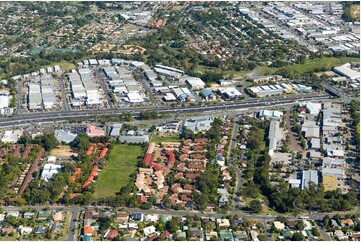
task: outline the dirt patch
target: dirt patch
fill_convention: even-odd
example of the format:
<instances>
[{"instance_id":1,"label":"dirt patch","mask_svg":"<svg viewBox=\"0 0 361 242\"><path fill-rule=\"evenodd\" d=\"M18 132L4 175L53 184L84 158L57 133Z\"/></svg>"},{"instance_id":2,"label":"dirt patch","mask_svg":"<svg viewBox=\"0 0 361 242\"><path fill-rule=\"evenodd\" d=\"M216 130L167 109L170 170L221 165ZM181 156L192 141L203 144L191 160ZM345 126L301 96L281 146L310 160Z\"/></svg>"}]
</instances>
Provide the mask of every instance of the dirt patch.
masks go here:
<instances>
[{"instance_id":1,"label":"dirt patch","mask_svg":"<svg viewBox=\"0 0 361 242\"><path fill-rule=\"evenodd\" d=\"M66 157L77 156L77 153L72 152L71 147L67 145L63 145L59 146L51 151L51 155L54 156L59 156Z\"/></svg>"},{"instance_id":2,"label":"dirt patch","mask_svg":"<svg viewBox=\"0 0 361 242\"><path fill-rule=\"evenodd\" d=\"M360 19L360 6L358 5L352 5L351 8L351 12L352 18L356 19Z\"/></svg>"}]
</instances>

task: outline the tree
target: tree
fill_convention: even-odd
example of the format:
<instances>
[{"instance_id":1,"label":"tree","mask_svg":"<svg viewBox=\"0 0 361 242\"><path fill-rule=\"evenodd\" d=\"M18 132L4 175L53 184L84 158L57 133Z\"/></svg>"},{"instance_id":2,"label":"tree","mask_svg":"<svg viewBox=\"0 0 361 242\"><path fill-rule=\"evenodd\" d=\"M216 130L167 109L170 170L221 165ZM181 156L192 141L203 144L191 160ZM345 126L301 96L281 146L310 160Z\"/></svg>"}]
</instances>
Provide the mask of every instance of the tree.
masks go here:
<instances>
[{"instance_id":1,"label":"tree","mask_svg":"<svg viewBox=\"0 0 361 242\"><path fill-rule=\"evenodd\" d=\"M303 234L299 232L295 232L291 238L292 241L303 241L304 239L304 235Z\"/></svg>"},{"instance_id":2,"label":"tree","mask_svg":"<svg viewBox=\"0 0 361 242\"><path fill-rule=\"evenodd\" d=\"M175 233L178 229L178 223L176 218L172 218L171 220L167 222L166 226L167 230L171 233Z\"/></svg>"},{"instance_id":3,"label":"tree","mask_svg":"<svg viewBox=\"0 0 361 242\"><path fill-rule=\"evenodd\" d=\"M253 211L257 213L260 213L262 210L262 203L258 200L252 200L249 204L249 208Z\"/></svg>"},{"instance_id":4,"label":"tree","mask_svg":"<svg viewBox=\"0 0 361 242\"><path fill-rule=\"evenodd\" d=\"M320 235L320 234L319 230L315 227L313 227L312 230L312 234L315 236L319 237Z\"/></svg>"},{"instance_id":5,"label":"tree","mask_svg":"<svg viewBox=\"0 0 361 242\"><path fill-rule=\"evenodd\" d=\"M305 226L302 220L300 220L296 225L296 229L298 230L302 230L306 227Z\"/></svg>"}]
</instances>

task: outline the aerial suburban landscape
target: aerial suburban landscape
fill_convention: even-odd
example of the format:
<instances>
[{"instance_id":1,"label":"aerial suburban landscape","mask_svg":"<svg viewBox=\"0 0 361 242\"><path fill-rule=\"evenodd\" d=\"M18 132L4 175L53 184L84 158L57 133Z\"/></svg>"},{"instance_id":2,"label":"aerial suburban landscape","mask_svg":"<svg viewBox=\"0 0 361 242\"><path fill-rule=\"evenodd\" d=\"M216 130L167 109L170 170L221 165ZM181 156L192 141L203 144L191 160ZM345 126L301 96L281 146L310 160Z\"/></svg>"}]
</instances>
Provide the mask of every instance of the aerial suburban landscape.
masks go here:
<instances>
[{"instance_id":1,"label":"aerial suburban landscape","mask_svg":"<svg viewBox=\"0 0 361 242\"><path fill-rule=\"evenodd\" d=\"M0 241L45 241L205 241L360 241L360 2L301 1L273 2L250 1L122 2L0 2Z\"/></svg>"}]
</instances>

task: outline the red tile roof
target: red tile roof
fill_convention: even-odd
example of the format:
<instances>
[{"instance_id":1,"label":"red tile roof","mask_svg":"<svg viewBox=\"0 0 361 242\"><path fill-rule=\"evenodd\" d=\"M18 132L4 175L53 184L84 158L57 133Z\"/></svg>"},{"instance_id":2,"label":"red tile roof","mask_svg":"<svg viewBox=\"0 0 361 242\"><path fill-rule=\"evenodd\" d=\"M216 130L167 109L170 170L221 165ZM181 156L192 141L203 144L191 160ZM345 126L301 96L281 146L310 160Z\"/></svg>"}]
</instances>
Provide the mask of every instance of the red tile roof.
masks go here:
<instances>
[{"instance_id":1,"label":"red tile roof","mask_svg":"<svg viewBox=\"0 0 361 242\"><path fill-rule=\"evenodd\" d=\"M151 162L153 159L153 158L152 154L147 153L144 157L143 162L148 166L150 166Z\"/></svg>"},{"instance_id":2,"label":"red tile roof","mask_svg":"<svg viewBox=\"0 0 361 242\"><path fill-rule=\"evenodd\" d=\"M101 152L99 156L99 159L101 159L105 157L107 153L108 149L109 148L104 148Z\"/></svg>"},{"instance_id":3,"label":"red tile roof","mask_svg":"<svg viewBox=\"0 0 361 242\"><path fill-rule=\"evenodd\" d=\"M116 230L111 230L107 232L105 236L106 239L108 240L112 240L118 235L118 231Z\"/></svg>"},{"instance_id":4,"label":"red tile roof","mask_svg":"<svg viewBox=\"0 0 361 242\"><path fill-rule=\"evenodd\" d=\"M92 226L88 225L84 226L84 234L92 234Z\"/></svg>"},{"instance_id":5,"label":"red tile roof","mask_svg":"<svg viewBox=\"0 0 361 242\"><path fill-rule=\"evenodd\" d=\"M168 150L166 150L166 154L168 158L168 166L174 166L175 160L175 156L173 152Z\"/></svg>"}]
</instances>

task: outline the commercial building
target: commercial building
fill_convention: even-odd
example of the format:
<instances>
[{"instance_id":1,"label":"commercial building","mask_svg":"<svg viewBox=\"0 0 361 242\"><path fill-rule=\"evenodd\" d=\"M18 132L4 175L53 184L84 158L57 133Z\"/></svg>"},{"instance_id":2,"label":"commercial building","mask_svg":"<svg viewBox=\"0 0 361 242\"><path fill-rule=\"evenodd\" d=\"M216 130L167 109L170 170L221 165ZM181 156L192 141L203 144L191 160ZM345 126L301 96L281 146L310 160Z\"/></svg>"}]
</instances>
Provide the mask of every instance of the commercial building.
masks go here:
<instances>
[{"instance_id":1,"label":"commercial building","mask_svg":"<svg viewBox=\"0 0 361 242\"><path fill-rule=\"evenodd\" d=\"M249 89L253 95L260 97L262 97L274 95L279 95L283 93L283 89L281 86L277 85L278 86L270 85L265 85L263 86L252 87L250 88Z\"/></svg>"},{"instance_id":2,"label":"commercial building","mask_svg":"<svg viewBox=\"0 0 361 242\"><path fill-rule=\"evenodd\" d=\"M52 178L54 174L59 173L57 172L61 171L61 165L51 164L45 164L45 165L42 171L41 178L42 179L48 181Z\"/></svg>"},{"instance_id":3,"label":"commercial building","mask_svg":"<svg viewBox=\"0 0 361 242\"><path fill-rule=\"evenodd\" d=\"M167 93L163 96L163 100L166 102L173 102L177 100L177 99L173 93Z\"/></svg>"},{"instance_id":4,"label":"commercial building","mask_svg":"<svg viewBox=\"0 0 361 242\"><path fill-rule=\"evenodd\" d=\"M6 143L17 143L19 139L23 133L23 131L21 130L8 130L7 132L6 130L1 140L1 142Z\"/></svg>"},{"instance_id":5,"label":"commercial building","mask_svg":"<svg viewBox=\"0 0 361 242\"><path fill-rule=\"evenodd\" d=\"M351 66L350 62L345 64L338 67L334 67L333 70L336 73L347 78L348 79L352 80L356 80L356 79L360 80L360 72L355 71L350 68Z\"/></svg>"},{"instance_id":6,"label":"commercial building","mask_svg":"<svg viewBox=\"0 0 361 242\"><path fill-rule=\"evenodd\" d=\"M99 93L98 89L93 80L93 75L91 70L86 68L82 69L79 69L79 73L86 93L86 104L89 105L97 105L101 104L100 98L99 97Z\"/></svg>"},{"instance_id":7,"label":"commercial building","mask_svg":"<svg viewBox=\"0 0 361 242\"><path fill-rule=\"evenodd\" d=\"M218 91L223 97L225 99L230 99L232 100L240 98L242 95L236 88L232 87L227 87L225 88L219 88Z\"/></svg>"},{"instance_id":8,"label":"commercial building","mask_svg":"<svg viewBox=\"0 0 361 242\"><path fill-rule=\"evenodd\" d=\"M191 118L186 120L183 127L183 132L188 129L192 131L193 132L201 132L209 130L211 128L211 124L213 120L213 117L211 116L200 116L202 117L197 117Z\"/></svg>"},{"instance_id":9,"label":"commercial building","mask_svg":"<svg viewBox=\"0 0 361 242\"><path fill-rule=\"evenodd\" d=\"M166 70L178 73L182 75L186 74L185 73L184 71L174 68L158 64L154 66L156 67L155 68Z\"/></svg>"},{"instance_id":10,"label":"commercial building","mask_svg":"<svg viewBox=\"0 0 361 242\"><path fill-rule=\"evenodd\" d=\"M130 103L140 103L144 102L144 99L139 92L129 92L128 94L127 92L127 96L124 100Z\"/></svg>"},{"instance_id":11,"label":"commercial building","mask_svg":"<svg viewBox=\"0 0 361 242\"><path fill-rule=\"evenodd\" d=\"M216 96L211 90L207 89L203 89L205 90L201 90L199 93L199 95L203 98L207 100L215 100L216 98Z\"/></svg>"},{"instance_id":12,"label":"commercial building","mask_svg":"<svg viewBox=\"0 0 361 242\"><path fill-rule=\"evenodd\" d=\"M121 127L122 129L122 124L118 123L119 124L113 124L113 125L109 134L111 137L112 138L116 138L120 135Z\"/></svg>"},{"instance_id":13,"label":"commercial building","mask_svg":"<svg viewBox=\"0 0 361 242\"><path fill-rule=\"evenodd\" d=\"M307 189L309 189L309 183L312 182L317 186L318 186L319 182L319 175L317 170L307 170L302 172L302 179L301 188L302 190Z\"/></svg>"},{"instance_id":14,"label":"commercial building","mask_svg":"<svg viewBox=\"0 0 361 242\"><path fill-rule=\"evenodd\" d=\"M188 90L190 89L184 88L175 88L172 90L174 94L177 98L178 100L183 101L191 101L196 99L193 94Z\"/></svg>"},{"instance_id":15,"label":"commercial building","mask_svg":"<svg viewBox=\"0 0 361 242\"><path fill-rule=\"evenodd\" d=\"M29 83L28 100L28 106L29 110L42 110L42 102L41 89L39 83Z\"/></svg>"},{"instance_id":16,"label":"commercial building","mask_svg":"<svg viewBox=\"0 0 361 242\"><path fill-rule=\"evenodd\" d=\"M90 124L89 123L86 127L86 134L90 137L101 137L105 135L104 131Z\"/></svg>"},{"instance_id":17,"label":"commercial building","mask_svg":"<svg viewBox=\"0 0 361 242\"><path fill-rule=\"evenodd\" d=\"M268 139L269 152L270 156L273 156L275 150L276 152L277 150L279 141L282 139L282 134L279 126L280 124L280 122L275 120L271 120L270 125Z\"/></svg>"},{"instance_id":18,"label":"commercial building","mask_svg":"<svg viewBox=\"0 0 361 242\"><path fill-rule=\"evenodd\" d=\"M266 83L272 81L278 81L282 79L282 76L278 75L269 75L265 76L257 76L250 79L250 81L254 82L255 83Z\"/></svg>"},{"instance_id":19,"label":"commercial building","mask_svg":"<svg viewBox=\"0 0 361 242\"><path fill-rule=\"evenodd\" d=\"M9 91L1 90L0 93L0 109L8 108L9 104L10 95Z\"/></svg>"},{"instance_id":20,"label":"commercial building","mask_svg":"<svg viewBox=\"0 0 361 242\"><path fill-rule=\"evenodd\" d=\"M145 143L149 142L149 135L144 132L145 131L141 131L127 130L129 131L124 131L122 135L119 136L119 140L120 142L133 143Z\"/></svg>"},{"instance_id":21,"label":"commercial building","mask_svg":"<svg viewBox=\"0 0 361 242\"><path fill-rule=\"evenodd\" d=\"M68 74L68 80L70 84L71 89L73 98L76 100L72 102L73 107L74 106L78 106L81 105L82 102L81 101L87 97L87 95L84 87L80 77L78 73L74 72Z\"/></svg>"},{"instance_id":22,"label":"commercial building","mask_svg":"<svg viewBox=\"0 0 361 242\"><path fill-rule=\"evenodd\" d=\"M54 81L53 77L49 74L44 74L41 78L41 89L43 104L45 109L52 109L56 100L56 96L54 90Z\"/></svg>"},{"instance_id":23,"label":"commercial building","mask_svg":"<svg viewBox=\"0 0 361 242\"><path fill-rule=\"evenodd\" d=\"M316 150L320 149L320 139L318 138L311 138L310 142L309 146L310 144L310 149L312 149Z\"/></svg>"},{"instance_id":24,"label":"commercial building","mask_svg":"<svg viewBox=\"0 0 361 242\"><path fill-rule=\"evenodd\" d=\"M260 120L261 119L281 119L279 118L283 117L283 112L275 110L261 110L258 115L259 115Z\"/></svg>"},{"instance_id":25,"label":"commercial building","mask_svg":"<svg viewBox=\"0 0 361 242\"><path fill-rule=\"evenodd\" d=\"M185 80L186 84L190 86L192 90L193 89L195 90L197 89L201 89L205 87L205 83L199 78L195 77L187 77Z\"/></svg>"},{"instance_id":26,"label":"commercial building","mask_svg":"<svg viewBox=\"0 0 361 242\"><path fill-rule=\"evenodd\" d=\"M59 142L64 142L68 144L69 143L73 141L77 136L76 134L69 132L71 131L66 131L62 129L58 130L56 130L54 131L54 135Z\"/></svg>"},{"instance_id":27,"label":"commercial building","mask_svg":"<svg viewBox=\"0 0 361 242\"><path fill-rule=\"evenodd\" d=\"M320 111L322 107L321 103L318 103L306 102L306 108L307 112L313 115L318 115L318 114Z\"/></svg>"}]
</instances>

